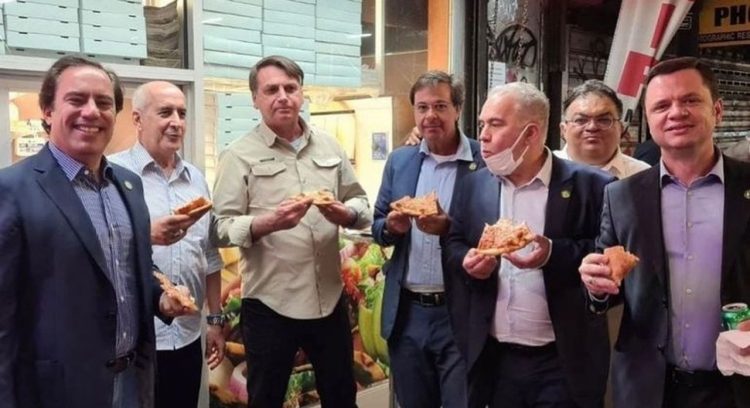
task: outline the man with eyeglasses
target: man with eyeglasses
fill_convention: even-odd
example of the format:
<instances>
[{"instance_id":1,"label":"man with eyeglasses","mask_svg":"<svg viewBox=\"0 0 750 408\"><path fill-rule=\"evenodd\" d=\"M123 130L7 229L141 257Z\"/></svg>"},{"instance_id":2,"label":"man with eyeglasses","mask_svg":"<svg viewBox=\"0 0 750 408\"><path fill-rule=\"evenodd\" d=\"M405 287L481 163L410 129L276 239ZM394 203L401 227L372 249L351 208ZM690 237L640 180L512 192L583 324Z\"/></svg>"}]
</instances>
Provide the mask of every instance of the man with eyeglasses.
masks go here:
<instances>
[{"instance_id":1,"label":"man with eyeglasses","mask_svg":"<svg viewBox=\"0 0 750 408\"><path fill-rule=\"evenodd\" d=\"M563 104L564 118L560 125L561 134L566 143L562 149L554 152L558 157L597 167L621 179L651 167L646 163L623 154L619 147L621 137L624 133L624 127L620 120L622 113L622 103L612 89L599 80L588 80L572 90L570 94Z\"/></svg>"},{"instance_id":2,"label":"man with eyeglasses","mask_svg":"<svg viewBox=\"0 0 750 408\"><path fill-rule=\"evenodd\" d=\"M455 341L449 316L465 320L467 311L450 308L447 304L465 286L462 281L453 281L443 271L440 240L448 231L451 221L443 210L451 208L454 196L454 187L483 164L478 143L469 139L458 129L457 124L464 98L463 86L451 75L438 71L430 71L421 75L411 88L410 97L417 127L423 138L417 145L397 149L390 156L385 168L375 208L373 237L382 246L394 246L393 256L385 270L386 278L382 312L382 334L387 339L396 396L402 407L467 407L466 368ZM405 196L422 196L436 192L441 209L438 215L413 218L390 208L390 203Z\"/></svg>"}]
</instances>

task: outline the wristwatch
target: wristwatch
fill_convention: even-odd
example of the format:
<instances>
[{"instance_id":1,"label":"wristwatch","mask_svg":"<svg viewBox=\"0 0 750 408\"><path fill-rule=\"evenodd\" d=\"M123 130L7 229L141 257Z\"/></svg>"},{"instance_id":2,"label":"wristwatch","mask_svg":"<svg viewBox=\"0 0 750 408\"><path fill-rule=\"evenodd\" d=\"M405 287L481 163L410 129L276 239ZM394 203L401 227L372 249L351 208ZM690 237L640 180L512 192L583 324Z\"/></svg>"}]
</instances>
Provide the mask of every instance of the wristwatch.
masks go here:
<instances>
[{"instance_id":1,"label":"wristwatch","mask_svg":"<svg viewBox=\"0 0 750 408\"><path fill-rule=\"evenodd\" d=\"M209 314L206 316L206 320L208 325L217 326L223 327L225 323L225 318L223 314Z\"/></svg>"}]
</instances>

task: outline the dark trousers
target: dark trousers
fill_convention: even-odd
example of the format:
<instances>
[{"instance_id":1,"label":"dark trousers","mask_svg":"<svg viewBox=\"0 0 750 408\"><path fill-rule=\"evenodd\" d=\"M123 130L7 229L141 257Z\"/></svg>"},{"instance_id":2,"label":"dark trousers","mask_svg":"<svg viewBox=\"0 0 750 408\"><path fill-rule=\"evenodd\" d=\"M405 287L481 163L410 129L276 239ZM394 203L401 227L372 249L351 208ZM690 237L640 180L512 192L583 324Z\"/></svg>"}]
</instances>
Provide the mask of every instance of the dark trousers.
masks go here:
<instances>
[{"instance_id":1,"label":"dark trousers","mask_svg":"<svg viewBox=\"0 0 750 408\"><path fill-rule=\"evenodd\" d=\"M515 408L578 408L571 396L554 343L540 347L532 347L501 343L491 336L487 341L481 355L469 374L470 407L481 407L488 403L490 407Z\"/></svg>"},{"instance_id":2,"label":"dark trousers","mask_svg":"<svg viewBox=\"0 0 750 408\"><path fill-rule=\"evenodd\" d=\"M192 408L197 407L199 395L203 362L201 342L200 338L184 347L176 350L157 350L156 404L156 408Z\"/></svg>"},{"instance_id":3,"label":"dark trousers","mask_svg":"<svg viewBox=\"0 0 750 408\"><path fill-rule=\"evenodd\" d=\"M455 343L450 324L447 306L423 306L403 299L399 308L399 322L397 328L390 338L388 343L393 382L399 404L403 408L452 408L463 408L467 406L466 393L466 373L465 364Z\"/></svg>"},{"instance_id":4,"label":"dark trousers","mask_svg":"<svg viewBox=\"0 0 750 408\"><path fill-rule=\"evenodd\" d=\"M312 365L315 374L317 391L323 408L351 408L356 406L356 386L353 375L353 347L350 327L344 301L340 299L332 314L324 318L305 320L288 318L277 313L257 299L243 299L241 314L241 321L243 338L246 348L246 359L248 367L247 386L249 401L249 408L278 408L282 405L297 351L300 347L304 351Z\"/></svg>"},{"instance_id":5,"label":"dark trousers","mask_svg":"<svg viewBox=\"0 0 750 408\"><path fill-rule=\"evenodd\" d=\"M684 372L676 370L671 367L667 369L663 408L687 408L696 407L705 408L733 408L737 406L734 400L729 377L724 377L717 371Z\"/></svg>"}]
</instances>

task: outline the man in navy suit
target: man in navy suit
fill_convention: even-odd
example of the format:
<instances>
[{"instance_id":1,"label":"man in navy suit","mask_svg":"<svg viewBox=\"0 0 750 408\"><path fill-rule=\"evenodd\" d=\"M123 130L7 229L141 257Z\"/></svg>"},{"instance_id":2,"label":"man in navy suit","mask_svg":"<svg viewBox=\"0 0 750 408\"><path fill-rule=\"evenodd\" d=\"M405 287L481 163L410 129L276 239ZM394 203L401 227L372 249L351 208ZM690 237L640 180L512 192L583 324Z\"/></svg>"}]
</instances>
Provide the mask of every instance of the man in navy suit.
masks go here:
<instances>
[{"instance_id":1,"label":"man in navy suit","mask_svg":"<svg viewBox=\"0 0 750 408\"><path fill-rule=\"evenodd\" d=\"M591 305L601 314L610 306L623 303L624 313L612 360L614 407L675 408L681 407L726 408L750 406L750 379L739 375L725 377L717 370L715 344L721 330L721 306L733 302L750 303L750 165L723 155L714 144L713 135L724 114L715 76L707 63L691 56L664 61L654 66L647 76L644 105L650 131L661 152L660 165L606 187L598 249L621 245L638 256L640 261L618 287L611 278L607 257L596 253L586 256L580 268L582 280L593 297Z\"/></svg>"},{"instance_id":2,"label":"man in navy suit","mask_svg":"<svg viewBox=\"0 0 750 408\"><path fill-rule=\"evenodd\" d=\"M122 108L123 96L116 76L95 62L76 57L62 57L47 71L39 96L44 128L49 133L49 143L37 154L0 172L0 399L3 407L14 408L50 407L61 408L147 408L153 405L154 312L159 309L161 316L175 316L186 311L160 290L152 274L148 212L138 176L105 160L102 153L112 136L116 114Z\"/></svg>"},{"instance_id":3,"label":"man in navy suit","mask_svg":"<svg viewBox=\"0 0 750 408\"><path fill-rule=\"evenodd\" d=\"M593 247L598 228L603 188L614 178L596 169L559 159L544 146L549 118L549 102L542 92L527 83L511 83L491 90L479 116L481 151L487 167L462 180L455 193L456 201L451 212L452 223L444 251L446 272L456 275L469 288L464 298L451 300L463 304L464 318L456 321L459 347L466 359L472 396L468 406L482 407L488 404L492 407L602 407L608 368L608 343L605 317L587 314L585 294L581 287L576 269L580 261ZM475 249L486 224L494 224L501 217L517 223L524 222L536 233L533 242L525 248L499 258L479 254Z\"/></svg>"},{"instance_id":4,"label":"man in navy suit","mask_svg":"<svg viewBox=\"0 0 750 408\"><path fill-rule=\"evenodd\" d=\"M444 279L441 257L440 237L447 233L451 221L442 209L450 209L454 200L454 187L460 184L463 178L477 169L482 163L477 142L469 139L458 129L457 124L464 98L463 87L452 75L438 71L428 71L420 76L412 86L410 97L418 130L423 137L419 145L403 147L394 151L387 161L376 205L372 230L376 242L385 246L394 245L394 253L385 270L386 279L382 313L382 332L387 341L396 396L401 407L465 407L467 402L465 364L456 346L451 328L448 305L453 289L449 280ZM437 194L440 207L440 214L415 218L390 208L390 203L406 196L423 196L433 192Z\"/></svg>"}]
</instances>

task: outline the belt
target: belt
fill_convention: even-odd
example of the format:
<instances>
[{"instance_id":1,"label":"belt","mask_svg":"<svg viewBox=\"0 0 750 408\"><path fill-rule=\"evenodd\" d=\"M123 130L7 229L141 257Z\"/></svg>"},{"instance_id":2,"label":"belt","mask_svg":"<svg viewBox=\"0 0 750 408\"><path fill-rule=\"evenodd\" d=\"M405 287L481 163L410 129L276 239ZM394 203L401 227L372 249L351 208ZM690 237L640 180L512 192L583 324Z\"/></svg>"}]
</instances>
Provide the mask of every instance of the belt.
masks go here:
<instances>
[{"instance_id":1,"label":"belt","mask_svg":"<svg viewBox=\"0 0 750 408\"><path fill-rule=\"evenodd\" d=\"M445 302L445 293L443 292L426 293L418 292L414 292L404 288L402 291L402 295L407 299L422 306L431 307L442 306Z\"/></svg>"},{"instance_id":2,"label":"belt","mask_svg":"<svg viewBox=\"0 0 750 408\"><path fill-rule=\"evenodd\" d=\"M111 371L115 373L119 373L123 371L135 362L136 355L135 351L132 351L124 355L110 360L105 363L105 367Z\"/></svg>"},{"instance_id":3,"label":"belt","mask_svg":"<svg viewBox=\"0 0 750 408\"><path fill-rule=\"evenodd\" d=\"M718 385L727 380L718 370L699 370L691 371L683 370L673 366L669 366L667 372L668 379L674 384L689 387L701 387Z\"/></svg>"},{"instance_id":4,"label":"belt","mask_svg":"<svg viewBox=\"0 0 750 408\"><path fill-rule=\"evenodd\" d=\"M500 351L513 353L528 356L534 356L551 354L557 352L555 341L541 346L531 346L514 343L498 342L493 336L492 338Z\"/></svg>"}]
</instances>

